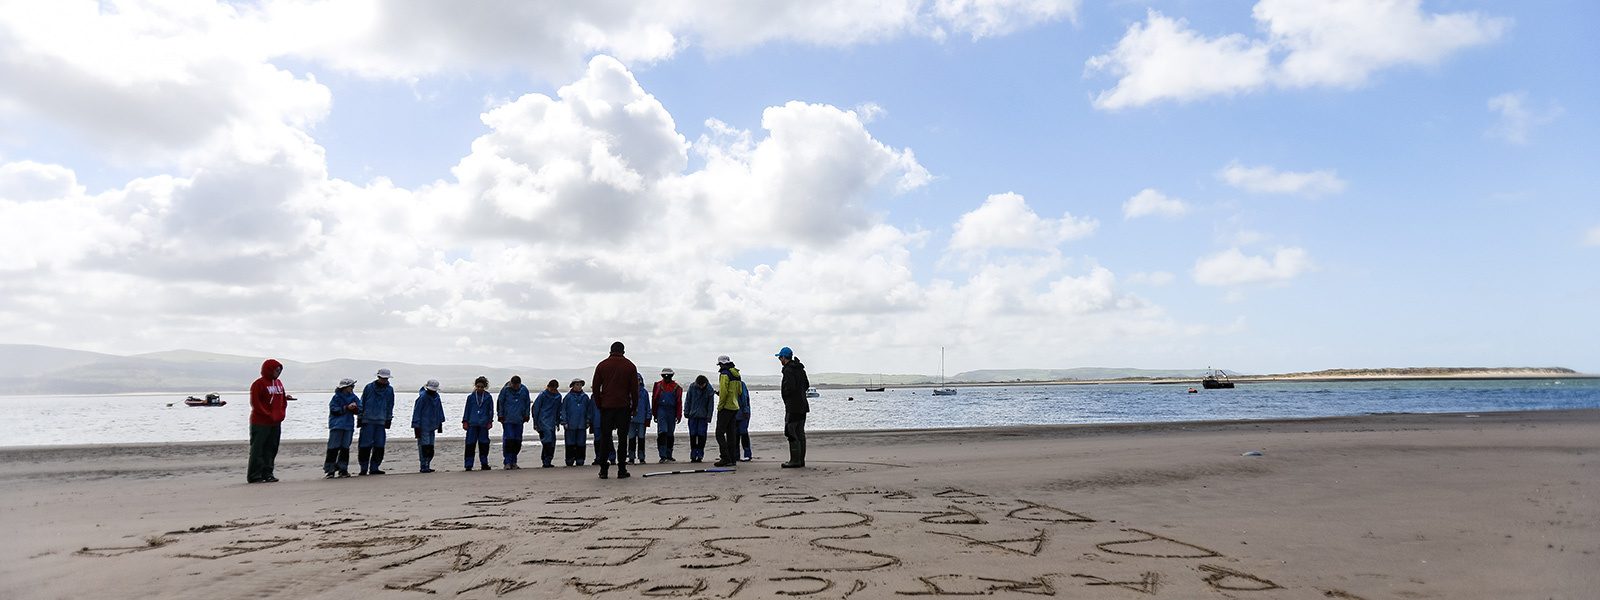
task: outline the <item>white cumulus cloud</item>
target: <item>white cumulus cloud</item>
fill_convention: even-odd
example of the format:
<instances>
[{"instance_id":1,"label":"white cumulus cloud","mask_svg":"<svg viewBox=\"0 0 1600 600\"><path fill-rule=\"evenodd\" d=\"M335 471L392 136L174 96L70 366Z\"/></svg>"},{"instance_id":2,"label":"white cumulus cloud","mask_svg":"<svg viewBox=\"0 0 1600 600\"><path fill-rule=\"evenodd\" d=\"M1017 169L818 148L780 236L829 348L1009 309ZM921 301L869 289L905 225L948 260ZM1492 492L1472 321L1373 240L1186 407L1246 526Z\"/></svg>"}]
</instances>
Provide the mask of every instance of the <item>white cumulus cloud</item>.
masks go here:
<instances>
[{"instance_id":1,"label":"white cumulus cloud","mask_svg":"<svg viewBox=\"0 0 1600 600\"><path fill-rule=\"evenodd\" d=\"M1025 249L1046 250L1054 248L1064 242L1091 235L1098 227L1098 221L1092 218L1072 216L1069 212L1056 219L1041 217L1028 206L1022 195L1009 193L990 195L980 207L963 215L955 224L950 244L951 249L961 251L979 251L989 249Z\"/></svg>"},{"instance_id":2,"label":"white cumulus cloud","mask_svg":"<svg viewBox=\"0 0 1600 600\"><path fill-rule=\"evenodd\" d=\"M24 160L0 165L0 200L23 201L53 199L82 193L83 189L77 182L76 175L72 170L59 165L47 164Z\"/></svg>"},{"instance_id":3,"label":"white cumulus cloud","mask_svg":"<svg viewBox=\"0 0 1600 600\"><path fill-rule=\"evenodd\" d=\"M1304 195L1314 197L1342 192L1348 184L1332 170L1320 170L1304 172L1281 171L1269 166L1246 166L1234 161L1217 173L1218 178L1234 187L1255 193Z\"/></svg>"},{"instance_id":4,"label":"white cumulus cloud","mask_svg":"<svg viewBox=\"0 0 1600 600\"><path fill-rule=\"evenodd\" d=\"M1287 281L1308 271L1313 267L1306 251L1298 247L1277 248L1270 257L1246 255L1239 248L1235 247L1198 259L1192 271L1193 278L1198 284L1215 286L1254 283Z\"/></svg>"},{"instance_id":5,"label":"white cumulus cloud","mask_svg":"<svg viewBox=\"0 0 1600 600\"><path fill-rule=\"evenodd\" d=\"M123 160L158 163L192 157L198 151L215 146L259 145L261 139L285 136L323 118L331 107L331 92L309 75L299 75L268 63L274 41L260 36L261 23L251 10L222 2L63 1L8 3L0 13L0 99L0 106L14 106L16 116L56 121Z\"/></svg>"},{"instance_id":6,"label":"white cumulus cloud","mask_svg":"<svg viewBox=\"0 0 1600 600\"><path fill-rule=\"evenodd\" d=\"M1118 78L1116 85L1096 96L1095 107L1110 110L1141 106L1162 101L1185 102L1208 97L1252 92L1271 87L1296 88L1323 87L1349 88L1366 84L1374 73L1393 67L1436 64L1461 50L1498 40L1509 26L1509 20L1473 12L1425 13L1419 0L1259 0L1251 14L1266 37L1251 37L1238 33L1210 37L1189 27L1188 22L1150 10L1144 23L1134 23L1113 49L1086 62L1088 72L1106 72Z\"/></svg>"},{"instance_id":7,"label":"white cumulus cloud","mask_svg":"<svg viewBox=\"0 0 1600 600\"><path fill-rule=\"evenodd\" d=\"M1588 246L1600 246L1600 225L1596 225L1588 230L1583 243Z\"/></svg>"},{"instance_id":8,"label":"white cumulus cloud","mask_svg":"<svg viewBox=\"0 0 1600 600\"><path fill-rule=\"evenodd\" d=\"M1520 91L1501 94L1489 99L1487 103L1489 110L1497 114L1499 120L1485 133L1491 137L1516 145L1527 145L1532 130L1555 120L1565 111L1558 105L1553 105L1541 110L1530 105L1528 94Z\"/></svg>"},{"instance_id":9,"label":"white cumulus cloud","mask_svg":"<svg viewBox=\"0 0 1600 600\"><path fill-rule=\"evenodd\" d=\"M656 364L695 365L716 354L770 355L775 338L799 349L819 368L930 369L920 352L947 343L1000 363L1025 364L1047 348L1064 357L1089 356L1107 344L1164 343L1182 331L1160 307L1124 290L1110 268L1048 250L923 273L930 232L888 224L895 196L932 180L909 148L891 146L868 129L866 114L825 104L789 102L760 110L761 128L745 131L712 119L708 136L689 142L673 117L619 60L601 56L554 94L524 94L482 113L485 128L445 179L407 189L379 176L364 185L329 177L323 151L308 134L285 122L244 143L196 151L170 169L99 192L85 190L72 166L14 159L0 170L0 282L0 326L13 341L128 352L183 347L316 359L344 355L431 362L468 361L501 364L580 365L597 358L614 338L628 341L631 354ZM962 227L962 242L977 247L1045 248L1092 233L1097 222L1071 215L1042 218L1013 193L987 200Z\"/></svg>"},{"instance_id":10,"label":"white cumulus cloud","mask_svg":"<svg viewBox=\"0 0 1600 600\"><path fill-rule=\"evenodd\" d=\"M1182 102L1220 94L1229 94L1255 89L1266 84L1269 68L1269 48L1263 43L1235 34L1209 39L1188 28L1187 21L1171 19L1152 9L1148 13L1146 23L1134 23L1114 49L1107 53L1090 58L1086 64L1088 72L1106 72L1119 78L1116 86L1097 95L1093 104L1098 108L1111 110L1140 106L1159 100L1170 99Z\"/></svg>"},{"instance_id":11,"label":"white cumulus cloud","mask_svg":"<svg viewBox=\"0 0 1600 600\"><path fill-rule=\"evenodd\" d=\"M1149 216L1157 216L1171 218L1180 217L1189 211L1188 205L1179 198L1170 197L1152 188L1146 188L1125 201L1122 208L1125 219L1131 219Z\"/></svg>"},{"instance_id":12,"label":"white cumulus cloud","mask_svg":"<svg viewBox=\"0 0 1600 600\"><path fill-rule=\"evenodd\" d=\"M771 42L793 42L822 46L845 46L911 36L941 38L953 32L979 38L1003 35L1029 26L1075 17L1079 0L903 0L865 3L846 0L795 2L768 0L665 0L649 2L525 2L518 0L488 0L466 5L423 1L335 0L319 2L273 0L263 8L275 39L282 40L284 51L368 76L410 78L463 69L529 71L548 78L565 76L587 56L601 52L633 65L664 60L693 45L721 53Z\"/></svg>"}]
</instances>

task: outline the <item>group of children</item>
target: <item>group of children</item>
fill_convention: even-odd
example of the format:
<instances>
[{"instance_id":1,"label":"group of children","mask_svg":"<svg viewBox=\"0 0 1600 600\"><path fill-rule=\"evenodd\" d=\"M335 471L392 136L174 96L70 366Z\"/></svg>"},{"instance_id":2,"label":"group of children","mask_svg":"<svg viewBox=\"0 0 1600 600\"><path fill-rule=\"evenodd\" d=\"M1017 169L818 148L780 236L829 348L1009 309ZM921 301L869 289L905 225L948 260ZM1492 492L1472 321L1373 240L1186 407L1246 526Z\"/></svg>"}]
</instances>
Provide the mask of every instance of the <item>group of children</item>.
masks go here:
<instances>
[{"instance_id":1,"label":"group of children","mask_svg":"<svg viewBox=\"0 0 1600 600\"><path fill-rule=\"evenodd\" d=\"M503 468L516 470L526 425L532 423L541 447L542 468L553 468L557 429L564 429L565 466L584 466L588 437L600 427L599 409L584 389L584 379L571 380L564 396L554 379L535 397L516 375L493 396L488 392L489 379L479 376L465 401L461 423L465 432L464 469L471 472L475 453L480 470L489 470L490 432L498 421L502 426ZM626 456L616 461L613 446L596 444L595 463L642 464L646 463L646 432L652 420L656 423L658 463L673 463L676 424L688 419L690 463L703 462L709 425L718 410L720 393L703 374L686 388L673 381L674 371L669 368L661 370L660 379L648 390L642 374L638 374L639 391L628 431ZM358 447L359 475L381 475L387 433L394 416L394 393L389 369L380 369L359 396L354 393L355 379L341 379L329 404L329 438L324 467L326 479L349 477L349 450L353 441ZM437 434L443 433L446 420L438 381L430 379L420 388L413 408L411 425L417 444L421 473L431 473ZM737 397L737 437L745 462L753 458L749 435L750 401L748 387L735 377L728 392Z\"/></svg>"}]
</instances>

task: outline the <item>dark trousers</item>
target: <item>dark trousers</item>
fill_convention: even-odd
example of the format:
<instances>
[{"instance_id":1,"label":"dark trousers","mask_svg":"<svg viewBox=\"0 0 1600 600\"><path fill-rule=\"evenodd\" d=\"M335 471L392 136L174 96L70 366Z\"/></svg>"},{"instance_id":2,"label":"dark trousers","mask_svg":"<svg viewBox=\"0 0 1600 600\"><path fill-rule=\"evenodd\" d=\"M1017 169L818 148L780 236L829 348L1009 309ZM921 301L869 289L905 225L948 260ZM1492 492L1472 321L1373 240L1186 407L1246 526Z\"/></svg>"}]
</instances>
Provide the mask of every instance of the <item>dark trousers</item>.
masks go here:
<instances>
[{"instance_id":1,"label":"dark trousers","mask_svg":"<svg viewBox=\"0 0 1600 600\"><path fill-rule=\"evenodd\" d=\"M705 418L689 417L688 422L690 449L690 459L693 461L698 461L702 459L707 441L707 432L710 419Z\"/></svg>"},{"instance_id":2,"label":"dark trousers","mask_svg":"<svg viewBox=\"0 0 1600 600\"><path fill-rule=\"evenodd\" d=\"M490 447L489 429L491 425L474 425L468 427L466 431L466 439L464 449L464 463L466 468L471 469L474 450L476 449L479 459L479 464L485 468L488 468L488 458Z\"/></svg>"},{"instance_id":3,"label":"dark trousers","mask_svg":"<svg viewBox=\"0 0 1600 600\"><path fill-rule=\"evenodd\" d=\"M565 446L564 458L567 466L581 466L585 464L586 460L586 447L582 444L569 444Z\"/></svg>"},{"instance_id":4,"label":"dark trousers","mask_svg":"<svg viewBox=\"0 0 1600 600\"><path fill-rule=\"evenodd\" d=\"M631 411L626 408L600 409L600 427L595 434L596 458L603 470L608 470L609 463L621 463L621 459L626 456L628 440L627 434L631 421Z\"/></svg>"},{"instance_id":5,"label":"dark trousers","mask_svg":"<svg viewBox=\"0 0 1600 600\"><path fill-rule=\"evenodd\" d=\"M521 449L525 422L506 422L502 424L503 440L503 464L507 466L517 465L517 460Z\"/></svg>"},{"instance_id":6,"label":"dark trousers","mask_svg":"<svg viewBox=\"0 0 1600 600\"><path fill-rule=\"evenodd\" d=\"M715 432L716 439L719 446L719 462L730 463L737 462L739 446L737 427L738 423L738 411L734 410L720 409L717 412L717 420Z\"/></svg>"},{"instance_id":7,"label":"dark trousers","mask_svg":"<svg viewBox=\"0 0 1600 600\"><path fill-rule=\"evenodd\" d=\"M276 456L278 452L281 433L281 426L277 424L269 425L262 425L250 424L249 429L250 433L249 460L247 470L247 482L257 482L273 476Z\"/></svg>"},{"instance_id":8,"label":"dark trousers","mask_svg":"<svg viewBox=\"0 0 1600 600\"><path fill-rule=\"evenodd\" d=\"M790 452L790 462L804 465L806 452L805 429L806 412L785 411L785 436L789 442Z\"/></svg>"}]
</instances>

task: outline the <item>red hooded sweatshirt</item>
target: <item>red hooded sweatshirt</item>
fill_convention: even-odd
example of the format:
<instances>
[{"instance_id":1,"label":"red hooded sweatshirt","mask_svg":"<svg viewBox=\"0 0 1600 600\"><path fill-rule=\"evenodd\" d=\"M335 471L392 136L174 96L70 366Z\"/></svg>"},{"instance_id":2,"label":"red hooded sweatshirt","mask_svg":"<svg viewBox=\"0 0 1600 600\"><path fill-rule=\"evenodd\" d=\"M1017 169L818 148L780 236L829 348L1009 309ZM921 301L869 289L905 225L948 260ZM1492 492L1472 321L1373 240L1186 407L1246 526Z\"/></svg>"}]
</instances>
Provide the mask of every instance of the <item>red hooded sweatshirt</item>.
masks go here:
<instances>
[{"instance_id":1,"label":"red hooded sweatshirt","mask_svg":"<svg viewBox=\"0 0 1600 600\"><path fill-rule=\"evenodd\" d=\"M250 390L251 413L250 418L250 425L278 425L285 419L287 402L284 387L281 381L275 378L276 371L282 367L281 363L271 358L263 362L261 369L261 377L252 384Z\"/></svg>"}]
</instances>

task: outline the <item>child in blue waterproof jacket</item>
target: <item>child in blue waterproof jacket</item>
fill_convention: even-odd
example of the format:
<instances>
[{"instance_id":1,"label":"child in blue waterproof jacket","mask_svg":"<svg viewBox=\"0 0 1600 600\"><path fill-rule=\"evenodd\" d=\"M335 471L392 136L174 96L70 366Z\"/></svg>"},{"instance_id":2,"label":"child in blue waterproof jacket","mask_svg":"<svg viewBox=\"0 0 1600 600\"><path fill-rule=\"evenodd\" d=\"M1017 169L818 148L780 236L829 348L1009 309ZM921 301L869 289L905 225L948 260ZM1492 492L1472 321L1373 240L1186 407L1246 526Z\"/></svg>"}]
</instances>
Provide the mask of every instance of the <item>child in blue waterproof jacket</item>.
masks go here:
<instances>
[{"instance_id":1,"label":"child in blue waterproof jacket","mask_svg":"<svg viewBox=\"0 0 1600 600\"><path fill-rule=\"evenodd\" d=\"M485 471L490 469L488 458L490 446L489 432L495 420L495 399L487 390L489 383L486 377L479 376L474 383L474 391L468 395L463 413L462 424L467 433L465 445L465 470L472 471L472 458L474 447L478 450L480 468Z\"/></svg>"}]
</instances>

